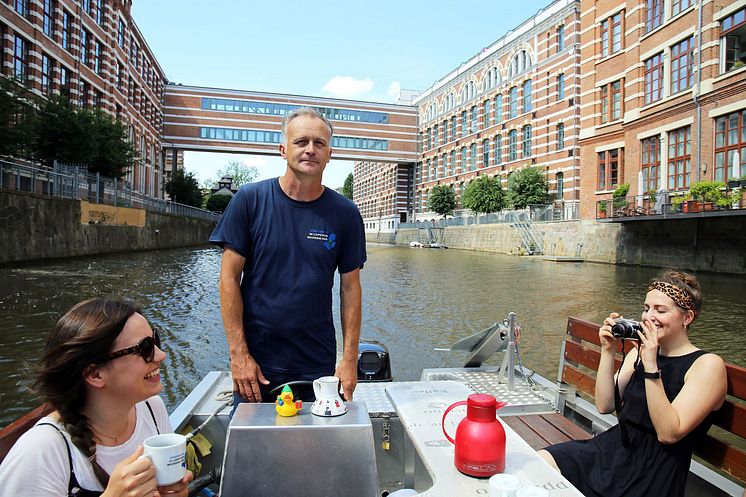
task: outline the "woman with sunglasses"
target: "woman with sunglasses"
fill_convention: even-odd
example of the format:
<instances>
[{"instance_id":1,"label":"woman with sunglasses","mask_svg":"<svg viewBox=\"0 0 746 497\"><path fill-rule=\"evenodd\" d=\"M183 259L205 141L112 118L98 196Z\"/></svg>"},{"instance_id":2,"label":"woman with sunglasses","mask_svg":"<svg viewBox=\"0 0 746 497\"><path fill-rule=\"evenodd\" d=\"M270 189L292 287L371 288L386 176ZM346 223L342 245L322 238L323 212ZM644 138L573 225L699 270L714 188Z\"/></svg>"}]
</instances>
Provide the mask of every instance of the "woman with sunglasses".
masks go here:
<instances>
[{"instance_id":1,"label":"woman with sunglasses","mask_svg":"<svg viewBox=\"0 0 746 497\"><path fill-rule=\"evenodd\" d=\"M89 496L117 497L122 496L142 497L155 495L185 497L192 476L189 471L183 480L173 485L157 487L154 468L147 457L142 457L142 442L149 436L172 431L164 404L158 395L161 390L160 367L165 358L157 331L152 329L137 307L124 302L93 298L77 304L60 319L49 336L37 372L36 389L54 409L18 440L0 466L0 496L32 495L36 497Z\"/></svg>"}]
</instances>

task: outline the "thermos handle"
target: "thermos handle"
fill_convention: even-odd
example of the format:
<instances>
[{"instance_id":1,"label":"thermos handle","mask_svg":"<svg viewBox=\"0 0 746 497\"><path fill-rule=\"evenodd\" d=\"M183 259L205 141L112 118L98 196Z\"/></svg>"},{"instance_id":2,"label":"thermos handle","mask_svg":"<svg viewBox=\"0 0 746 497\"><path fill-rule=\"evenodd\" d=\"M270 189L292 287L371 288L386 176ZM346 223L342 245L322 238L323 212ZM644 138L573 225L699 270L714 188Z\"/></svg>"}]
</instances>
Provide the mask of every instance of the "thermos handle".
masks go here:
<instances>
[{"instance_id":1,"label":"thermos handle","mask_svg":"<svg viewBox=\"0 0 746 497\"><path fill-rule=\"evenodd\" d=\"M455 440L449 436L446 430L445 420L449 412L454 408L462 405L466 405L468 401L464 400L455 403L448 407L444 413L442 420L442 428L443 432L446 437L451 443L455 445Z\"/></svg>"}]
</instances>

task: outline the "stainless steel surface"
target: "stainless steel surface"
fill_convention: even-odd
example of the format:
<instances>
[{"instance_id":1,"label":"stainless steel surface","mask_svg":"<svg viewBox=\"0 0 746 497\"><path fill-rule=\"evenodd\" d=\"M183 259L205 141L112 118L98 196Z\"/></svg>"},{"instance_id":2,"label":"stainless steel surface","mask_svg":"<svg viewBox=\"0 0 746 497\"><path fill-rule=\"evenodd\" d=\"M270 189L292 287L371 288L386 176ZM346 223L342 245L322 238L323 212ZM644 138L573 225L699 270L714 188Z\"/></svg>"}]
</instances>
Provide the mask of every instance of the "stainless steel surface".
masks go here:
<instances>
[{"instance_id":1,"label":"stainless steel surface","mask_svg":"<svg viewBox=\"0 0 746 497\"><path fill-rule=\"evenodd\" d=\"M364 402L371 418L373 418L396 415L394 407L385 393L385 388L392 382L378 382L374 383L358 383L354 393L354 400Z\"/></svg>"},{"instance_id":2,"label":"stainless steel surface","mask_svg":"<svg viewBox=\"0 0 746 497\"><path fill-rule=\"evenodd\" d=\"M364 404L354 401L347 404L348 412L342 416L332 417L314 416L304 408L298 416L282 417L277 415L273 404L240 404L228 428L220 496L225 497L240 497L251 495L286 497L291 496L316 497L379 497L371 422Z\"/></svg>"}]
</instances>

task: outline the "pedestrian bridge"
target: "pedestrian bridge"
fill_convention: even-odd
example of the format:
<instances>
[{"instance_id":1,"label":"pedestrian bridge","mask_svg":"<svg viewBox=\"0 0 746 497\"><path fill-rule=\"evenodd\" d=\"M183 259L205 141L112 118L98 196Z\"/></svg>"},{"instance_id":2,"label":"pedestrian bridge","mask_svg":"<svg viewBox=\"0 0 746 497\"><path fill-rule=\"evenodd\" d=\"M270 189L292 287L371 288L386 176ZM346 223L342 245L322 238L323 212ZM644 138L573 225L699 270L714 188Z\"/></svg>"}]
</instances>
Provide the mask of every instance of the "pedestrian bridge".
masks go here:
<instances>
[{"instance_id":1,"label":"pedestrian bridge","mask_svg":"<svg viewBox=\"0 0 746 497\"><path fill-rule=\"evenodd\" d=\"M169 84L165 86L164 105L163 148L174 152L178 150L224 152L266 155L279 155L282 121L287 114L297 107L310 106L319 109L334 125L333 158L346 160L412 163L417 160L417 107L410 106L327 98Z\"/></svg>"}]
</instances>

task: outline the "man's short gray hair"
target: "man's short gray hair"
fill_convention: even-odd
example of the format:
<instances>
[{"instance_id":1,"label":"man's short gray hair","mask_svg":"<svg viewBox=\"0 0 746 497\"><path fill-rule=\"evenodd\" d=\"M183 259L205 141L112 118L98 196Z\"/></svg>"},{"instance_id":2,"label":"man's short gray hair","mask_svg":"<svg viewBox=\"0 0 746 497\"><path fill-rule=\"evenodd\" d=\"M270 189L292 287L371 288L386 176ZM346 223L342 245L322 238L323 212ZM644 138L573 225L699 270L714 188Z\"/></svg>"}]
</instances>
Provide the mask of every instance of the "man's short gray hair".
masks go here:
<instances>
[{"instance_id":1,"label":"man's short gray hair","mask_svg":"<svg viewBox=\"0 0 746 497\"><path fill-rule=\"evenodd\" d=\"M305 106L307 107L299 107L286 116L282 124L282 141L286 143L287 133L287 128L290 122L297 117L306 116L321 119L329 129L331 137L334 131L331 122L320 112L315 108Z\"/></svg>"}]
</instances>

